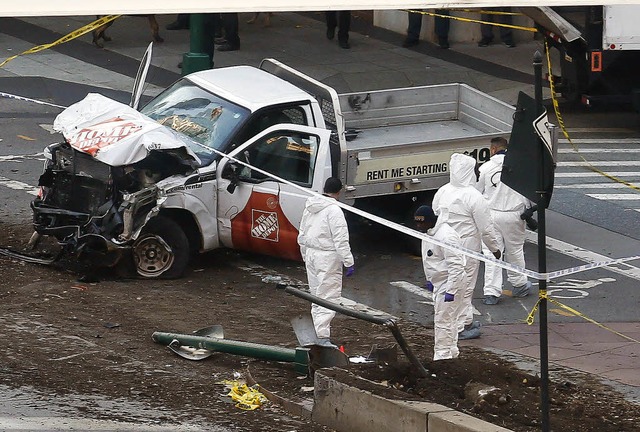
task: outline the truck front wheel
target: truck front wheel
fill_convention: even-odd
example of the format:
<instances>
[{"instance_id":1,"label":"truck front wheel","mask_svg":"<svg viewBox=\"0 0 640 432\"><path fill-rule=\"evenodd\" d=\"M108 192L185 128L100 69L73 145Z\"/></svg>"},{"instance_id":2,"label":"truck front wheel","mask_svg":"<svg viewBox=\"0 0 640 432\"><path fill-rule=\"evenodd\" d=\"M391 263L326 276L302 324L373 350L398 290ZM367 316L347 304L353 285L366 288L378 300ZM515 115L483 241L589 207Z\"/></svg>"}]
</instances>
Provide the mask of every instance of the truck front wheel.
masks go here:
<instances>
[{"instance_id":1,"label":"truck front wheel","mask_svg":"<svg viewBox=\"0 0 640 432\"><path fill-rule=\"evenodd\" d=\"M181 226L172 219L162 216L156 216L150 220L144 228L140 236L133 245L132 250L134 264L137 274L146 278L176 279L182 276L189 262L190 252L189 241Z\"/></svg>"}]
</instances>

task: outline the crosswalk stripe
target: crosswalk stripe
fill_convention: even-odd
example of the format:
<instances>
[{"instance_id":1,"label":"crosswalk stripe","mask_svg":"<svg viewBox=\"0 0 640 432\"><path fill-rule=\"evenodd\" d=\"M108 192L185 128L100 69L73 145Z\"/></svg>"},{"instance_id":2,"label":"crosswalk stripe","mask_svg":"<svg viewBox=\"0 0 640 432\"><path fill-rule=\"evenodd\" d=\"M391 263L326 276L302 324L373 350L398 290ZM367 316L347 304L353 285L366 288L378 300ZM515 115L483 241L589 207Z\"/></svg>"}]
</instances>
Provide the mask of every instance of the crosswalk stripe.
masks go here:
<instances>
[{"instance_id":1,"label":"crosswalk stripe","mask_svg":"<svg viewBox=\"0 0 640 432\"><path fill-rule=\"evenodd\" d=\"M581 178L598 177L602 177L602 174L595 172L586 172L555 172L555 178ZM628 171L624 172L607 172L609 175L620 178L625 177L640 177L640 172L635 172Z\"/></svg>"},{"instance_id":2,"label":"crosswalk stripe","mask_svg":"<svg viewBox=\"0 0 640 432\"><path fill-rule=\"evenodd\" d=\"M630 187L626 184L618 183L581 183L577 184L573 183L574 184L558 184L554 185L554 188L565 189L573 189L571 188L580 189L625 189Z\"/></svg>"},{"instance_id":3,"label":"crosswalk stripe","mask_svg":"<svg viewBox=\"0 0 640 432\"><path fill-rule=\"evenodd\" d=\"M4 186L16 190L21 190L26 192L32 195L37 196L38 192L38 188L25 183L14 180L1 176L0 177L0 186Z\"/></svg>"},{"instance_id":4,"label":"crosswalk stripe","mask_svg":"<svg viewBox=\"0 0 640 432\"><path fill-rule=\"evenodd\" d=\"M640 144L640 139L636 138L629 138L609 139L593 138L595 139L584 138L579 139L572 139L571 141L575 144L601 144L632 143L636 143ZM558 142L562 144L567 144L570 142L566 139L559 139Z\"/></svg>"},{"instance_id":5,"label":"crosswalk stripe","mask_svg":"<svg viewBox=\"0 0 640 432\"><path fill-rule=\"evenodd\" d=\"M585 194L587 196L601 200L611 201L616 200L640 200L640 193L636 194L618 194L612 193L614 194Z\"/></svg>"},{"instance_id":6,"label":"crosswalk stripe","mask_svg":"<svg viewBox=\"0 0 640 432\"><path fill-rule=\"evenodd\" d=\"M631 154L640 153L640 148L600 148L585 148L587 149L580 148L579 151L580 154L589 154L593 153L597 154L604 153L610 153ZM576 152L572 149L568 148L566 149L558 149L558 153L563 154L575 154Z\"/></svg>"},{"instance_id":7,"label":"crosswalk stripe","mask_svg":"<svg viewBox=\"0 0 640 432\"><path fill-rule=\"evenodd\" d=\"M589 161L588 163L581 161L576 161L558 162L556 166L567 167L585 167L589 165L596 166L604 166L625 167L640 166L640 160L636 161Z\"/></svg>"}]
</instances>

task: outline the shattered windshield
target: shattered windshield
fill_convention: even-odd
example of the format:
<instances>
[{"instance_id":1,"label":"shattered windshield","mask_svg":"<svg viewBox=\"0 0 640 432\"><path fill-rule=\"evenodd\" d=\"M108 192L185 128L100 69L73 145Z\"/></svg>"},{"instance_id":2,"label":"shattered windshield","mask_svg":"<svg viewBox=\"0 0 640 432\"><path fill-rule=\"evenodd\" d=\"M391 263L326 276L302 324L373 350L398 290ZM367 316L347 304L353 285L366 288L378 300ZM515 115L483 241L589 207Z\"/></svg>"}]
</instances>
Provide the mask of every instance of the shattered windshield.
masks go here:
<instances>
[{"instance_id":1,"label":"shattered windshield","mask_svg":"<svg viewBox=\"0 0 640 432\"><path fill-rule=\"evenodd\" d=\"M224 150L224 146L238 126L243 123L249 114L248 110L204 90L186 79L182 79L154 99L141 110L142 113L164 125L190 138L193 142L189 143L189 147L196 153L201 160L203 165L208 165L217 155L210 149Z\"/></svg>"}]
</instances>

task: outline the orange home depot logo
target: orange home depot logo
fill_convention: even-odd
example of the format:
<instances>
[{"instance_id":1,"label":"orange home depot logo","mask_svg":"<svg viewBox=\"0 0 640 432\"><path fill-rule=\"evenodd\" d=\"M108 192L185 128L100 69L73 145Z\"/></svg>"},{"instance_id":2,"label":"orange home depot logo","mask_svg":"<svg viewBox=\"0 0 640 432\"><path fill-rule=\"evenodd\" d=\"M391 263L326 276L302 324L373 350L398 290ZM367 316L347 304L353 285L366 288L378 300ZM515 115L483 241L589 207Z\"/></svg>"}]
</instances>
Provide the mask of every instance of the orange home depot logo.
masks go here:
<instances>
[{"instance_id":1,"label":"orange home depot logo","mask_svg":"<svg viewBox=\"0 0 640 432\"><path fill-rule=\"evenodd\" d=\"M89 154L94 157L100 149L115 143L139 131L143 127L128 120L124 120L118 117L116 117L80 130L69 139L69 144L81 151Z\"/></svg>"},{"instance_id":2,"label":"orange home depot logo","mask_svg":"<svg viewBox=\"0 0 640 432\"><path fill-rule=\"evenodd\" d=\"M252 221L251 236L257 238L277 242L279 233L278 216L276 212L266 212L259 210L252 209Z\"/></svg>"},{"instance_id":3,"label":"orange home depot logo","mask_svg":"<svg viewBox=\"0 0 640 432\"><path fill-rule=\"evenodd\" d=\"M234 248L262 254L281 257L294 260L302 260L297 242L298 230L286 217L281 207L278 195L253 191L244 209L231 220L232 240Z\"/></svg>"}]
</instances>

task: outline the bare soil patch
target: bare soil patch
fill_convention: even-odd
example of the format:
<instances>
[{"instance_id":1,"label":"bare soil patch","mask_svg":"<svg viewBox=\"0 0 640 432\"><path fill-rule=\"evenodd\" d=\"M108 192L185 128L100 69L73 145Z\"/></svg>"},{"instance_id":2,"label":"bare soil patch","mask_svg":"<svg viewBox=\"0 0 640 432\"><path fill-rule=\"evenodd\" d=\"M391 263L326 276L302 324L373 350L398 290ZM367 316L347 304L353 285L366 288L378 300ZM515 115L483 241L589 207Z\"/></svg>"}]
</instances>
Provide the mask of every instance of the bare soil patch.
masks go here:
<instances>
[{"instance_id":1,"label":"bare soil patch","mask_svg":"<svg viewBox=\"0 0 640 432\"><path fill-rule=\"evenodd\" d=\"M220 352L201 362L187 361L150 339L154 330L188 334L207 325L222 324L227 339L294 348L298 344L289 319L308 310L309 305L249 272L237 270L248 260L304 280L304 271L301 265L226 251L204 255L184 279L176 281L153 281L117 278L109 270L99 272L67 263L49 267L29 264L0 255L2 274L0 293L0 339L5 342L0 354L0 383L16 387L28 385L52 394L88 394L139 401L168 410L164 423L198 417L245 431L326 431L306 418L292 416L272 403L252 412L238 410L225 399L222 380L233 379L234 372L244 373L248 367L255 379L271 392L294 401L310 400L313 379L297 375L292 364L264 361ZM352 365L349 373L376 382L370 390L383 396L425 400L440 403L518 432L539 430L539 379L492 353L464 346L459 360L432 362L432 329L402 322L400 327L409 344L431 374L419 379L399 350L399 363ZM551 422L554 432L614 432L640 430L640 407L628 402L609 387L586 376L572 375L555 377L551 385ZM332 326L335 340L352 356L368 354L373 344L386 347L395 343L391 333L383 327L338 315ZM0 246L23 247L31 232L28 224L17 226L0 223ZM480 384L500 389L494 394L481 400L472 396L473 390ZM99 410L87 407L88 415L102 416Z\"/></svg>"}]
</instances>

